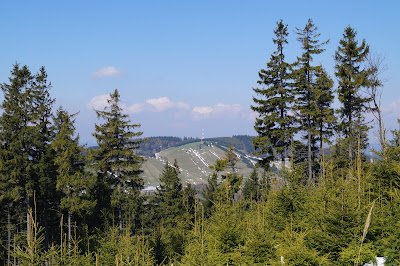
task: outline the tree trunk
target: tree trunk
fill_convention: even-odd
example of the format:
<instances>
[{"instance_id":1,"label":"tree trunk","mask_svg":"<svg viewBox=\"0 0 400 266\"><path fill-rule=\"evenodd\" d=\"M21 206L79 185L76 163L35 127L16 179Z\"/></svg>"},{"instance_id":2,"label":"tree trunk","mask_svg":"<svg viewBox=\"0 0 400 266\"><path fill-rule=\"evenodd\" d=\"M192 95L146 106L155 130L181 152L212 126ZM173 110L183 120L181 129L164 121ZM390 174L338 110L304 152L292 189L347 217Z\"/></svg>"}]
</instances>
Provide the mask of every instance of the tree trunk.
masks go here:
<instances>
[{"instance_id":1,"label":"tree trunk","mask_svg":"<svg viewBox=\"0 0 400 266\"><path fill-rule=\"evenodd\" d=\"M308 184L310 185L312 181L312 157L311 140L311 129L310 118L308 115L307 119L308 127L308 162Z\"/></svg>"},{"instance_id":2,"label":"tree trunk","mask_svg":"<svg viewBox=\"0 0 400 266\"><path fill-rule=\"evenodd\" d=\"M121 236L122 233L122 211L121 204L118 208L119 214L119 232Z\"/></svg>"},{"instance_id":3,"label":"tree trunk","mask_svg":"<svg viewBox=\"0 0 400 266\"><path fill-rule=\"evenodd\" d=\"M376 107L377 113L377 118L379 126L379 139L381 147L381 150L384 156L384 159L387 160L386 143L385 129L384 128L382 116L381 112L380 107L376 102L374 98L375 109Z\"/></svg>"},{"instance_id":4,"label":"tree trunk","mask_svg":"<svg viewBox=\"0 0 400 266\"><path fill-rule=\"evenodd\" d=\"M72 212L68 211L68 250L70 253L71 249L71 213Z\"/></svg>"},{"instance_id":5,"label":"tree trunk","mask_svg":"<svg viewBox=\"0 0 400 266\"><path fill-rule=\"evenodd\" d=\"M349 141L348 145L349 149L349 166L353 165L352 164L352 150L353 140L352 123L352 114L350 111L349 118L349 135L348 137Z\"/></svg>"},{"instance_id":6,"label":"tree trunk","mask_svg":"<svg viewBox=\"0 0 400 266\"><path fill-rule=\"evenodd\" d=\"M7 249L7 265L10 266L11 264L11 230L10 213L10 205L8 206L7 221L7 230L8 234Z\"/></svg>"},{"instance_id":7,"label":"tree trunk","mask_svg":"<svg viewBox=\"0 0 400 266\"><path fill-rule=\"evenodd\" d=\"M14 233L13 242L13 250L16 250L16 242L15 235ZM14 266L15 265L17 265L17 259L15 255L13 255ZM18 231L17 229L17 233L18 235Z\"/></svg>"},{"instance_id":8,"label":"tree trunk","mask_svg":"<svg viewBox=\"0 0 400 266\"><path fill-rule=\"evenodd\" d=\"M26 213L27 231L27 238L28 244L31 240L31 209L30 205L28 192L26 192Z\"/></svg>"},{"instance_id":9,"label":"tree trunk","mask_svg":"<svg viewBox=\"0 0 400 266\"><path fill-rule=\"evenodd\" d=\"M44 203L44 213L43 217L44 231L44 237L45 235L44 242L44 249L47 251L49 248L49 238L48 233L49 229L48 220L48 216L46 215L48 208L46 203Z\"/></svg>"},{"instance_id":10,"label":"tree trunk","mask_svg":"<svg viewBox=\"0 0 400 266\"><path fill-rule=\"evenodd\" d=\"M118 206L119 223L119 233L121 236L122 232L122 208L120 203ZM119 195L121 192L121 185L119 182L117 188L118 190Z\"/></svg>"}]
</instances>

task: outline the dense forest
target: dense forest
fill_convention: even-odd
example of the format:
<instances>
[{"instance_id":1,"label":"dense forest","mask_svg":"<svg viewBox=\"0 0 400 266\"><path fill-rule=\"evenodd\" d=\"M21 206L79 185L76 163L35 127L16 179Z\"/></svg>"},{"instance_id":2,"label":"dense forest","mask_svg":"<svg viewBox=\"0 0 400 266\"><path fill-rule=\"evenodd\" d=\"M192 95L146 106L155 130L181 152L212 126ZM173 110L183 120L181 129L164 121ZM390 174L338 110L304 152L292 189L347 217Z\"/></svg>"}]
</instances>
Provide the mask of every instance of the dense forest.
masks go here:
<instances>
[{"instance_id":1,"label":"dense forest","mask_svg":"<svg viewBox=\"0 0 400 266\"><path fill-rule=\"evenodd\" d=\"M81 147L74 124L77 113L69 113L61 107L53 111L54 100L51 96L51 86L44 66L34 75L26 65L14 64L8 82L1 84L4 99L1 105L0 130L0 264L5 265L318 265L362 265L380 256L386 257L386 265L400 265L400 131L386 132L383 122L379 98L383 88L380 76L382 63L380 56L372 56L366 40L359 41L356 30L347 26L334 54L336 85L322 65L315 64L313 59L323 52L326 41L319 41L317 28L310 19L304 28L296 28L297 44L302 51L295 62L285 62L285 48L288 44L288 25L277 21L273 42L276 47L265 67L259 71L258 87L247 93L254 93L252 109L257 115L254 127L256 137L235 136L241 151L254 153L260 159L250 176L241 176L236 172L237 154L233 144L225 153L225 157L215 161L205 189L199 193L189 184L181 184L179 162L167 162L160 178L160 185L154 193L142 193L143 181L139 176L144 157L172 145L196 140L191 138L143 138L139 122L133 123L121 107L121 98L117 90L111 93L105 110L95 110L100 121L94 125L93 135L97 142L97 148ZM368 130L375 130L381 147L374 151L379 159L371 160L364 155L369 145ZM377 127L373 129L365 117L366 111L375 115ZM271 161L286 162L277 170L271 171ZM229 146L226 138L208 139ZM336 110L331 106L336 96L341 106Z\"/></svg>"}]
</instances>

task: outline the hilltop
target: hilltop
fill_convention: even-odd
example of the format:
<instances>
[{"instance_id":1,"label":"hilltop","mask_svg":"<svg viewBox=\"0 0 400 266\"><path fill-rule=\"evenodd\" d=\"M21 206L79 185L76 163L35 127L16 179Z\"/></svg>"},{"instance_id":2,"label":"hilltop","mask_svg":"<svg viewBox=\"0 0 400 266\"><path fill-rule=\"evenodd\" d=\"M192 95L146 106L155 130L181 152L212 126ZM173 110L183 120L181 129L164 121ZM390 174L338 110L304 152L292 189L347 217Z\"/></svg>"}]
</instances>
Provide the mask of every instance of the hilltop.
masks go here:
<instances>
[{"instance_id":1,"label":"hilltop","mask_svg":"<svg viewBox=\"0 0 400 266\"><path fill-rule=\"evenodd\" d=\"M145 182L145 186L155 185L159 184L159 177L162 172L166 162L172 164L176 158L180 168L182 183L201 184L205 184L211 173L210 167L216 160L224 157L225 152L229 149L230 145L234 148L234 152L239 157L239 161L237 165L239 173L246 177L248 177L253 167L256 162L257 158L251 155L253 149L250 136L235 136L231 137L209 138L203 140L202 143L200 139L186 138L182 139L175 137L153 137L138 150L138 154L145 156L146 161L143 165L143 171L142 176Z\"/></svg>"},{"instance_id":2,"label":"hilltop","mask_svg":"<svg viewBox=\"0 0 400 266\"><path fill-rule=\"evenodd\" d=\"M186 137L183 138L171 136L158 136L154 137L149 137L146 142L141 145L136 154L148 157L154 157L156 153L169 148L202 141L198 138ZM252 143L252 136L244 135L235 135L231 137L226 137L206 138L203 140L207 143L215 143L215 145L220 146L228 147L231 145L237 150L243 152L247 154L251 154L254 150Z\"/></svg>"}]
</instances>

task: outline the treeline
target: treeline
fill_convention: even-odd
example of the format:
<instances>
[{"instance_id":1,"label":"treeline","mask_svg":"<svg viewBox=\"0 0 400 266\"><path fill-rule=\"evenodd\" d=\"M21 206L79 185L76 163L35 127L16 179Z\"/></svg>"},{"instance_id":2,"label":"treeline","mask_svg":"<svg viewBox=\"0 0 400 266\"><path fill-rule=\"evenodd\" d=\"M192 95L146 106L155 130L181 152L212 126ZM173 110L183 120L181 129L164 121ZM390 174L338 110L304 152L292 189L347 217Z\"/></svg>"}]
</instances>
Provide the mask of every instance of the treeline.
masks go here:
<instances>
[{"instance_id":1,"label":"treeline","mask_svg":"<svg viewBox=\"0 0 400 266\"><path fill-rule=\"evenodd\" d=\"M44 68L34 75L26 66L14 65L8 82L1 85L4 97L0 119L0 261L6 265L273 265L362 265L378 256L387 256L386 265L398 265L400 258L400 206L400 131L394 131L389 141L386 136L376 95L380 86L377 64L366 64L369 48L365 41L358 44L355 30L347 26L335 55L335 72L338 82L337 92L342 106L337 112L330 106L334 97L333 82L321 65L312 65L313 56L324 52L316 28L310 19L304 29L297 29L298 39L304 52L294 64L285 62L284 47L287 43L288 28L282 21L278 22L273 41L278 46L266 68L259 72L260 79L252 109L258 113L255 125L258 136L252 139L255 151L262 159L248 178L238 175L236 167L238 159L232 146L225 152L225 157L215 162L206 187L200 196L189 184L182 184L178 162L167 163L160 178L160 187L151 195L142 194L143 181L140 177L143 158L137 154L138 147L146 145L139 124L133 124L120 106L120 96L117 90L111 93L106 109L95 111L101 123L95 124L93 134L99 146L95 149L84 149L79 143L74 124L74 115L61 108L52 111L54 100L50 95L51 86ZM363 115L365 111L372 111L379 120L380 160L371 163L365 156L368 126ZM283 160L277 172L271 172L269 168L271 160ZM165 145L170 139L149 145Z\"/></svg>"},{"instance_id":2,"label":"treeline","mask_svg":"<svg viewBox=\"0 0 400 266\"><path fill-rule=\"evenodd\" d=\"M214 144L216 144L220 147L226 147L225 149L231 146L235 148L236 151L239 151L246 154L251 154L254 152L254 148L252 144L252 136L244 135L235 135L231 137L206 138L205 141L210 142Z\"/></svg>"},{"instance_id":3,"label":"treeline","mask_svg":"<svg viewBox=\"0 0 400 266\"><path fill-rule=\"evenodd\" d=\"M146 142L141 145L138 149L137 154L140 155L148 157L154 157L156 153L174 146L183 141L185 140L179 137L165 136L161 136L159 137L149 137Z\"/></svg>"}]
</instances>

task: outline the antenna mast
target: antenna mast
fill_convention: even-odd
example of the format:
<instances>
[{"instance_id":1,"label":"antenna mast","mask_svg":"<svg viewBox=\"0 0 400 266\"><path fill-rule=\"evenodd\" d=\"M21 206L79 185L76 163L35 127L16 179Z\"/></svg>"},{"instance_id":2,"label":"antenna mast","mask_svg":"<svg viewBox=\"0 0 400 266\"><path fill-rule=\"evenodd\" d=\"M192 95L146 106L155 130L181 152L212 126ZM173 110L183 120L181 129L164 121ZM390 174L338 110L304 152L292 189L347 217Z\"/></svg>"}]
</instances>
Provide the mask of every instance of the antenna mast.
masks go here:
<instances>
[{"instance_id":1,"label":"antenna mast","mask_svg":"<svg viewBox=\"0 0 400 266\"><path fill-rule=\"evenodd\" d=\"M202 135L201 139L200 150L203 146L204 136L204 128L202 128Z\"/></svg>"}]
</instances>

